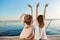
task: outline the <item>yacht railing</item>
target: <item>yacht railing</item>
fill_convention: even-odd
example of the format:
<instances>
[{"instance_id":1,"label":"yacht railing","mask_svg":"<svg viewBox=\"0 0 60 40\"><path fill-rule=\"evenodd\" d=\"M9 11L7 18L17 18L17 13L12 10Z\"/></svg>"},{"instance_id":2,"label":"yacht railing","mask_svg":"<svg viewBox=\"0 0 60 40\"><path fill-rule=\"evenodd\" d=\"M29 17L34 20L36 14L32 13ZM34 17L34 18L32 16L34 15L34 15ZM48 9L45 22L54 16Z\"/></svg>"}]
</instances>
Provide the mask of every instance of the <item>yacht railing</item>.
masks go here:
<instances>
[{"instance_id":1,"label":"yacht railing","mask_svg":"<svg viewBox=\"0 0 60 40\"><path fill-rule=\"evenodd\" d=\"M60 19L47 19L45 20L50 22L48 23L47 27L48 29L48 27L51 23L52 21L56 20L60 20Z\"/></svg>"}]
</instances>

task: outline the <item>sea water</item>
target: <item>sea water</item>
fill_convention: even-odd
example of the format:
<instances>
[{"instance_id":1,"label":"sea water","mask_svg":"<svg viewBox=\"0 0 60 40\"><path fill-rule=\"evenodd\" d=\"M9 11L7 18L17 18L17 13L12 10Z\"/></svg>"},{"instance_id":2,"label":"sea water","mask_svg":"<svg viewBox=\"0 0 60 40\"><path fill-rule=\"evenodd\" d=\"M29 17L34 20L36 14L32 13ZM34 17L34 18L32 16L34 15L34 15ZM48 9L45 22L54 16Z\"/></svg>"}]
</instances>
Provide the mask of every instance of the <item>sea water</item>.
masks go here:
<instances>
[{"instance_id":1,"label":"sea water","mask_svg":"<svg viewBox=\"0 0 60 40\"><path fill-rule=\"evenodd\" d=\"M19 36L24 27L24 26L21 22L17 21L0 21L0 36ZM45 27L46 25L46 34L49 35L60 35L60 21L55 22L57 21L52 21L48 27L47 26L49 23L49 21L46 21L45 25L46 23Z\"/></svg>"}]
</instances>

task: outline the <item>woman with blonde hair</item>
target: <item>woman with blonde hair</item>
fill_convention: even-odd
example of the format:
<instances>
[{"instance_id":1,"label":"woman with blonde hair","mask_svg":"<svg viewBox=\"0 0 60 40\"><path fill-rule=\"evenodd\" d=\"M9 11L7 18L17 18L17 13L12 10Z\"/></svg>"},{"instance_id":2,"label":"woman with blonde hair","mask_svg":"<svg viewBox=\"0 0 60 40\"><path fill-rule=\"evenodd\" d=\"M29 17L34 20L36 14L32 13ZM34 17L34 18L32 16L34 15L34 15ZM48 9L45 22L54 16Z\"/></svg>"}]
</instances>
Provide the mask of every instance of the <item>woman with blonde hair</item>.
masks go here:
<instances>
[{"instance_id":1,"label":"woman with blonde hair","mask_svg":"<svg viewBox=\"0 0 60 40\"><path fill-rule=\"evenodd\" d=\"M35 39L38 40L47 40L47 38L45 30L45 20L46 8L48 5L47 3L45 6L43 15L38 15L38 12L39 2L36 6L36 22L35 35Z\"/></svg>"},{"instance_id":2,"label":"woman with blonde hair","mask_svg":"<svg viewBox=\"0 0 60 40\"><path fill-rule=\"evenodd\" d=\"M22 20L24 24L24 27L20 35L20 38L18 39L23 40L33 40L34 36L34 32L32 22L33 24L33 19L32 15L26 14L23 14L22 16L21 14L20 20L21 18L21 22ZM31 8L31 14L33 13L32 8L32 6L31 5L27 5ZM22 18L24 16L23 20L24 19L23 21Z\"/></svg>"}]
</instances>

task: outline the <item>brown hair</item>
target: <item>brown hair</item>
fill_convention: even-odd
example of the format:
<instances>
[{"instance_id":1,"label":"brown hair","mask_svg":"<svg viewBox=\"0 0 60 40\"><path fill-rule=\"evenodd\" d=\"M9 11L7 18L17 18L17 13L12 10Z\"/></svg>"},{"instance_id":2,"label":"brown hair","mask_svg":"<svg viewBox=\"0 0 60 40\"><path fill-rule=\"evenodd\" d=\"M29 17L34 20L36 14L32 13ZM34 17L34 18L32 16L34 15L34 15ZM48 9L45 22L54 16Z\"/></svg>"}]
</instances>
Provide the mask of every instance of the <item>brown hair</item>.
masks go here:
<instances>
[{"instance_id":1,"label":"brown hair","mask_svg":"<svg viewBox=\"0 0 60 40\"><path fill-rule=\"evenodd\" d=\"M24 19L24 23L27 23L25 24L30 25L32 21L32 16L30 15L25 15Z\"/></svg>"},{"instance_id":2,"label":"brown hair","mask_svg":"<svg viewBox=\"0 0 60 40\"><path fill-rule=\"evenodd\" d=\"M39 27L42 28L43 28L44 24L44 22L43 15L39 15L37 18L38 24L39 22Z\"/></svg>"}]
</instances>

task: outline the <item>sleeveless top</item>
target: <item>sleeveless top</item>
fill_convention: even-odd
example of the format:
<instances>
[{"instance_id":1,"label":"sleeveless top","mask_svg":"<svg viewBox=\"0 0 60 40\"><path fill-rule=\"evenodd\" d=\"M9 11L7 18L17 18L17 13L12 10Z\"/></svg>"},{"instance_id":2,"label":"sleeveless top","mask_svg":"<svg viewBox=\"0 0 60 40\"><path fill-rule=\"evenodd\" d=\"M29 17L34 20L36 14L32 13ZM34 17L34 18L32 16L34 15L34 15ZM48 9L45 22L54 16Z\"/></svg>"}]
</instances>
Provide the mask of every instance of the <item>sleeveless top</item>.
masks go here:
<instances>
[{"instance_id":1,"label":"sleeveless top","mask_svg":"<svg viewBox=\"0 0 60 40\"><path fill-rule=\"evenodd\" d=\"M33 38L38 40L41 39L47 39L47 38L45 30L45 26L42 28L39 27L37 23L37 19L34 24L35 24L35 38Z\"/></svg>"},{"instance_id":2,"label":"sleeveless top","mask_svg":"<svg viewBox=\"0 0 60 40\"><path fill-rule=\"evenodd\" d=\"M32 24L28 29L27 26L24 27L20 35L20 37L21 39L26 38L32 38L34 36L34 32Z\"/></svg>"}]
</instances>

